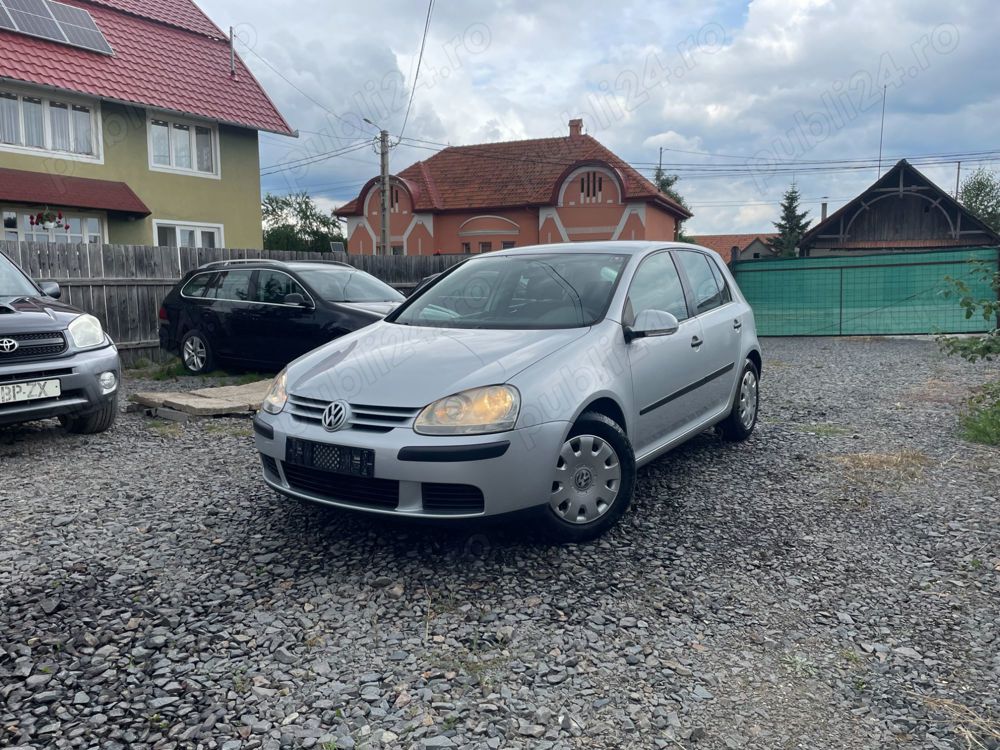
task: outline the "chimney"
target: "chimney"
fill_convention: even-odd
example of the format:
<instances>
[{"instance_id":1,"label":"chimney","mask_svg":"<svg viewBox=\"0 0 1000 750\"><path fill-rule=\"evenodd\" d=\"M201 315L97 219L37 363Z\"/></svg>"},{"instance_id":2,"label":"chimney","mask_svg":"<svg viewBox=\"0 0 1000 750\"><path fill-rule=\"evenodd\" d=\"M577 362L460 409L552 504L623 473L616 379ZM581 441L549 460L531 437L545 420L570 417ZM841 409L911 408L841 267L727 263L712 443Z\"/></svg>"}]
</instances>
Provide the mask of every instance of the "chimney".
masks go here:
<instances>
[{"instance_id":1,"label":"chimney","mask_svg":"<svg viewBox=\"0 0 1000 750\"><path fill-rule=\"evenodd\" d=\"M827 217L828 207L828 203L824 201L821 205L821 221L825 221Z\"/></svg>"},{"instance_id":2,"label":"chimney","mask_svg":"<svg viewBox=\"0 0 1000 750\"><path fill-rule=\"evenodd\" d=\"M739 259L740 248L735 245L731 247L730 254L730 264L737 262Z\"/></svg>"},{"instance_id":3,"label":"chimney","mask_svg":"<svg viewBox=\"0 0 1000 750\"><path fill-rule=\"evenodd\" d=\"M579 118L577 119L571 119L569 122L569 133L571 138L574 138L582 136L583 124L583 120Z\"/></svg>"}]
</instances>

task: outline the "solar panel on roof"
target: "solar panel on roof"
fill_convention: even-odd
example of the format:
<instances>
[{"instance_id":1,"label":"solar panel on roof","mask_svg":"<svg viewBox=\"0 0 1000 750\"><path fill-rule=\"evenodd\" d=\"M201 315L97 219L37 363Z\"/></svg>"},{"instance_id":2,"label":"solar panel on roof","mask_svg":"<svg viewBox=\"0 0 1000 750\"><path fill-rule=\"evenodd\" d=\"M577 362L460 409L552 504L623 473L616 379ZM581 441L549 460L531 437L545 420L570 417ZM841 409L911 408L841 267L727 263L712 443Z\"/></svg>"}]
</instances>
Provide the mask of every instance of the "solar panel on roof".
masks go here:
<instances>
[{"instance_id":1,"label":"solar panel on roof","mask_svg":"<svg viewBox=\"0 0 1000 750\"><path fill-rule=\"evenodd\" d=\"M82 48L107 55L113 54L113 50L87 10L49 0L0 0L0 28L8 28L25 34Z\"/></svg>"}]
</instances>

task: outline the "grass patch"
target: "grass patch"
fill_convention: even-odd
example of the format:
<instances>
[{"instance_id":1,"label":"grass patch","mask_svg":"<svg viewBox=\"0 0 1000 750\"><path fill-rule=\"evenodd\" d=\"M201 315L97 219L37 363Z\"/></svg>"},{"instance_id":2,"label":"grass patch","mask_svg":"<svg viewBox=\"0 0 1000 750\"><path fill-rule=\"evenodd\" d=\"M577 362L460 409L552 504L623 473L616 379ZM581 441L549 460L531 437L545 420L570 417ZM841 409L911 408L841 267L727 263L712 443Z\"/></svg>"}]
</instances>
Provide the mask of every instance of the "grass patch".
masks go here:
<instances>
[{"instance_id":1,"label":"grass patch","mask_svg":"<svg viewBox=\"0 0 1000 750\"><path fill-rule=\"evenodd\" d=\"M836 425L823 423L825 424L818 424L795 425L794 428L799 431L813 434L824 437L844 436L853 434L853 431Z\"/></svg>"},{"instance_id":2,"label":"grass patch","mask_svg":"<svg viewBox=\"0 0 1000 750\"><path fill-rule=\"evenodd\" d=\"M997 746L1000 741L1000 722L996 719L983 715L965 705L949 699L924 696L919 696L929 710L945 717L946 721L954 727L955 734L962 739L967 749L984 750Z\"/></svg>"},{"instance_id":3,"label":"grass patch","mask_svg":"<svg viewBox=\"0 0 1000 750\"><path fill-rule=\"evenodd\" d=\"M253 436L252 426L245 420L235 420L226 419L222 420L214 420L205 424L205 431L210 434L221 436L242 438L251 437Z\"/></svg>"},{"instance_id":4,"label":"grass patch","mask_svg":"<svg viewBox=\"0 0 1000 750\"><path fill-rule=\"evenodd\" d=\"M865 453L847 454L831 457L834 462L844 467L851 473L859 477L876 477L884 481L893 481L912 480L920 477L925 467L931 464L931 460L922 452L909 450L890 453Z\"/></svg>"},{"instance_id":5,"label":"grass patch","mask_svg":"<svg viewBox=\"0 0 1000 750\"><path fill-rule=\"evenodd\" d=\"M165 438L178 438L182 436L183 430L180 423L167 420L155 419L147 423L150 430L159 436Z\"/></svg>"},{"instance_id":6,"label":"grass patch","mask_svg":"<svg viewBox=\"0 0 1000 750\"><path fill-rule=\"evenodd\" d=\"M969 399L965 410L960 417L960 423L963 437L969 441L992 446L1000 445L1000 381L996 381L979 388Z\"/></svg>"}]
</instances>

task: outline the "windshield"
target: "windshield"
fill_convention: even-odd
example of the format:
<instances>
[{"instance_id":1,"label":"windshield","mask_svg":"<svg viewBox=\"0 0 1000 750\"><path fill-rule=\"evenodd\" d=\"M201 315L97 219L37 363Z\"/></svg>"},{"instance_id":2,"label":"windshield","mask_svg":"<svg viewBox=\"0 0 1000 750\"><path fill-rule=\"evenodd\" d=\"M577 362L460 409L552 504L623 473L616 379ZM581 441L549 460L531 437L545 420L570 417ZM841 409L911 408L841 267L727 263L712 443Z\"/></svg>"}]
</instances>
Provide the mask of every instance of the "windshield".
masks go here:
<instances>
[{"instance_id":1,"label":"windshield","mask_svg":"<svg viewBox=\"0 0 1000 750\"><path fill-rule=\"evenodd\" d=\"M577 254L559 253L543 255L518 255L486 257L467 262L418 295L389 320L398 324L458 328L532 329L584 327L594 324L604 316L627 256L610 254Z\"/></svg>"},{"instance_id":2,"label":"windshield","mask_svg":"<svg viewBox=\"0 0 1000 750\"><path fill-rule=\"evenodd\" d=\"M2 254L0 254L0 297L20 297L37 295L38 291L30 281L23 275L17 267Z\"/></svg>"},{"instance_id":3,"label":"windshield","mask_svg":"<svg viewBox=\"0 0 1000 750\"><path fill-rule=\"evenodd\" d=\"M342 267L320 268L298 269L299 276L323 299L330 302L401 302L405 297L393 288L367 273Z\"/></svg>"}]
</instances>

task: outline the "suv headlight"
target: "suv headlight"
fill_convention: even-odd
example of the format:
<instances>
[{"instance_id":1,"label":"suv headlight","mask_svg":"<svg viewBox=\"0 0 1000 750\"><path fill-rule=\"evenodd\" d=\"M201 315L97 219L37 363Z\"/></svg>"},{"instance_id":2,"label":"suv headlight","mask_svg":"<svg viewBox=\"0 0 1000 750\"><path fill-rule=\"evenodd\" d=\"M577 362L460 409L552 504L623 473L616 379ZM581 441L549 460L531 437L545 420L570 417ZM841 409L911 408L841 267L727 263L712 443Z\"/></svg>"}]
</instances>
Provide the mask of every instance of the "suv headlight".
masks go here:
<instances>
[{"instance_id":1,"label":"suv headlight","mask_svg":"<svg viewBox=\"0 0 1000 750\"><path fill-rule=\"evenodd\" d=\"M287 393L286 386L287 378L286 371L282 370L275 378L268 393L262 403L262 410L270 414L277 414L281 412L287 401Z\"/></svg>"},{"instance_id":2,"label":"suv headlight","mask_svg":"<svg viewBox=\"0 0 1000 750\"><path fill-rule=\"evenodd\" d=\"M92 315L85 314L77 317L71 321L68 327L68 331L76 348L81 349L95 348L105 344L105 336L100 321Z\"/></svg>"},{"instance_id":3,"label":"suv headlight","mask_svg":"<svg viewBox=\"0 0 1000 750\"><path fill-rule=\"evenodd\" d=\"M512 430L519 414L520 394L514 387L507 385L494 385L485 387L470 389L441 399L425 407L415 420L414 427L416 433L429 435L475 435Z\"/></svg>"}]
</instances>

